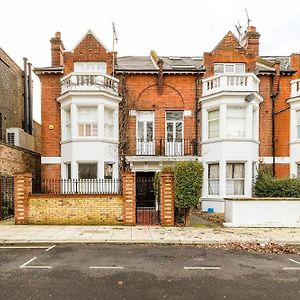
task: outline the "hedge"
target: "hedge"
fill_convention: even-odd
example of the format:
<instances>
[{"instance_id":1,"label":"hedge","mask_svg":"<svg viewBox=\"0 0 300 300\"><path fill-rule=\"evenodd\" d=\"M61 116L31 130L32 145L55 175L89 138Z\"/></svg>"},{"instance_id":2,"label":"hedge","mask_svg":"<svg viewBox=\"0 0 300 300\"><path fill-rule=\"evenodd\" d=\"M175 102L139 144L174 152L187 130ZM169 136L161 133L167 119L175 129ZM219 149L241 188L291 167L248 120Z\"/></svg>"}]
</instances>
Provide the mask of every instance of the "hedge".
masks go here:
<instances>
[{"instance_id":1,"label":"hedge","mask_svg":"<svg viewBox=\"0 0 300 300\"><path fill-rule=\"evenodd\" d=\"M174 183L175 205L178 208L190 208L198 204L201 195L202 187L203 169L202 165L197 161L189 161L185 162L179 162L175 164L174 177Z\"/></svg>"},{"instance_id":2,"label":"hedge","mask_svg":"<svg viewBox=\"0 0 300 300\"><path fill-rule=\"evenodd\" d=\"M296 178L280 179L274 178L270 172L266 171L263 171L258 174L254 187L254 192L255 196L260 197L285 197L289 198L292 197L296 198L300 198L300 179Z\"/></svg>"}]
</instances>

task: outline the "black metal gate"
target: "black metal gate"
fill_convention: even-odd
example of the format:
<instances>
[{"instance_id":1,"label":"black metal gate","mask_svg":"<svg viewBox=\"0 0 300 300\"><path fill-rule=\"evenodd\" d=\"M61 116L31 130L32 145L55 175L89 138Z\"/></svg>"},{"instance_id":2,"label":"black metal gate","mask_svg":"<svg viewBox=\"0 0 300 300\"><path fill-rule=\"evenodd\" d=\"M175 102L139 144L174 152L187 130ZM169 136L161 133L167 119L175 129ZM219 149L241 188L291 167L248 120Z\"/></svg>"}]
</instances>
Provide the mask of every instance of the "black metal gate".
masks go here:
<instances>
[{"instance_id":1,"label":"black metal gate","mask_svg":"<svg viewBox=\"0 0 300 300\"><path fill-rule=\"evenodd\" d=\"M154 184L154 172L137 172L136 175L136 224L159 224L160 220L159 219L159 202L155 199Z\"/></svg>"},{"instance_id":2,"label":"black metal gate","mask_svg":"<svg viewBox=\"0 0 300 300\"><path fill-rule=\"evenodd\" d=\"M0 220L5 221L10 220L14 218L14 178L12 177L7 177L1 176L0 179Z\"/></svg>"}]
</instances>

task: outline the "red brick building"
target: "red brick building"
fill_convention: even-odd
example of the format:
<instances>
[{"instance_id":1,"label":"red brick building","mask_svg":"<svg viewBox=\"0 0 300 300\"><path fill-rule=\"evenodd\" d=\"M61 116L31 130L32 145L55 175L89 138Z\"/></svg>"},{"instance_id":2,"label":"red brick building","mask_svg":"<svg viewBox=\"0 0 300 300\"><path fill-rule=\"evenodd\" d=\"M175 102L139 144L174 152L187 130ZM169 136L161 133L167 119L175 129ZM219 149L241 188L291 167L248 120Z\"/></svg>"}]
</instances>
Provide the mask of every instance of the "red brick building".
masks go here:
<instances>
[{"instance_id":1,"label":"red brick building","mask_svg":"<svg viewBox=\"0 0 300 300\"><path fill-rule=\"evenodd\" d=\"M56 177L69 178L94 178L117 177L117 169L127 167L136 173L137 187L137 205L150 207L155 205L153 186L153 175L164 167L185 160L201 160L204 167L204 181L202 203L204 209L212 208L216 211L223 211L224 197L252 197L252 180L260 164L269 165L277 177L299 176L300 148L300 55L265 57L259 55L259 34L254 26L249 26L241 41L229 31L211 52L205 52L203 56L185 57L161 57L152 50L150 56L135 56L119 57L116 62L116 78L112 77L113 53L107 50L92 32L88 32L72 51L65 51L59 32L51 39L52 67L38 68L34 71L39 75L42 85L42 172L44 178ZM102 74L101 84L96 84L96 75ZM119 96L115 91L119 83ZM119 150L116 149L119 135ZM89 122L81 118L92 118ZM113 153L108 158L105 153Z\"/></svg>"}]
</instances>

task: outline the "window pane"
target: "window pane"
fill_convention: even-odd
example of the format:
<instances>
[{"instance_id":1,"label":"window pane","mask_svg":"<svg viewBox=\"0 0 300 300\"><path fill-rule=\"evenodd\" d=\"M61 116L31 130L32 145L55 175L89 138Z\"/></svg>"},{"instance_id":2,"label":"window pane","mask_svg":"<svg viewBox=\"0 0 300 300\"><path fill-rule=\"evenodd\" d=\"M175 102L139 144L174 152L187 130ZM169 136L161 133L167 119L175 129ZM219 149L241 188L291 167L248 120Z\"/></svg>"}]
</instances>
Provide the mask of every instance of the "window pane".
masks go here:
<instances>
[{"instance_id":1,"label":"window pane","mask_svg":"<svg viewBox=\"0 0 300 300\"><path fill-rule=\"evenodd\" d=\"M110 109L106 108L105 109L105 116L104 120L105 124L104 123L105 131L105 137L108 138L112 139L114 135L114 124L113 115L114 111Z\"/></svg>"},{"instance_id":2,"label":"window pane","mask_svg":"<svg viewBox=\"0 0 300 300\"><path fill-rule=\"evenodd\" d=\"M224 64L215 64L214 67L214 72L217 73L224 73Z\"/></svg>"},{"instance_id":3,"label":"window pane","mask_svg":"<svg viewBox=\"0 0 300 300\"><path fill-rule=\"evenodd\" d=\"M174 111L172 112L167 112L166 115L166 120L169 121L179 121L183 120L183 112L181 111Z\"/></svg>"},{"instance_id":4,"label":"window pane","mask_svg":"<svg viewBox=\"0 0 300 300\"><path fill-rule=\"evenodd\" d=\"M138 139L144 139L144 124L146 123L139 121L138 124Z\"/></svg>"},{"instance_id":5,"label":"window pane","mask_svg":"<svg viewBox=\"0 0 300 300\"><path fill-rule=\"evenodd\" d=\"M79 163L78 166L78 178L81 179L97 179L97 163Z\"/></svg>"},{"instance_id":6,"label":"window pane","mask_svg":"<svg viewBox=\"0 0 300 300\"><path fill-rule=\"evenodd\" d=\"M78 120L79 122L83 122L90 123L97 122L97 107L78 107Z\"/></svg>"},{"instance_id":7,"label":"window pane","mask_svg":"<svg viewBox=\"0 0 300 300\"><path fill-rule=\"evenodd\" d=\"M300 111L297 111L296 114L297 124L300 125Z\"/></svg>"},{"instance_id":8,"label":"window pane","mask_svg":"<svg viewBox=\"0 0 300 300\"><path fill-rule=\"evenodd\" d=\"M84 136L84 124L78 124L78 136Z\"/></svg>"},{"instance_id":9,"label":"window pane","mask_svg":"<svg viewBox=\"0 0 300 300\"><path fill-rule=\"evenodd\" d=\"M111 163L104 163L104 179L112 179L113 177L113 164Z\"/></svg>"},{"instance_id":10,"label":"window pane","mask_svg":"<svg viewBox=\"0 0 300 300\"><path fill-rule=\"evenodd\" d=\"M213 111L209 111L208 114L208 138L218 138L219 136L219 110L215 110Z\"/></svg>"},{"instance_id":11,"label":"window pane","mask_svg":"<svg viewBox=\"0 0 300 300\"><path fill-rule=\"evenodd\" d=\"M85 136L91 136L92 132L92 125L90 124L85 124Z\"/></svg>"},{"instance_id":12,"label":"window pane","mask_svg":"<svg viewBox=\"0 0 300 300\"><path fill-rule=\"evenodd\" d=\"M236 64L235 67L235 73L244 73L245 71L245 64Z\"/></svg>"},{"instance_id":13,"label":"window pane","mask_svg":"<svg viewBox=\"0 0 300 300\"><path fill-rule=\"evenodd\" d=\"M234 65L232 64L228 64L226 65L225 66L225 73L233 73L234 71Z\"/></svg>"},{"instance_id":14,"label":"window pane","mask_svg":"<svg viewBox=\"0 0 300 300\"><path fill-rule=\"evenodd\" d=\"M71 175L71 164L69 163L67 163L65 164L66 168L66 179L71 179L72 178Z\"/></svg>"},{"instance_id":15,"label":"window pane","mask_svg":"<svg viewBox=\"0 0 300 300\"><path fill-rule=\"evenodd\" d=\"M147 141L152 141L153 139L153 122L147 122Z\"/></svg>"},{"instance_id":16,"label":"window pane","mask_svg":"<svg viewBox=\"0 0 300 300\"><path fill-rule=\"evenodd\" d=\"M243 195L244 193L244 178L245 176L244 163L227 163L226 168L226 194L229 195Z\"/></svg>"},{"instance_id":17,"label":"window pane","mask_svg":"<svg viewBox=\"0 0 300 300\"><path fill-rule=\"evenodd\" d=\"M167 140L169 141L173 141L173 123L167 123Z\"/></svg>"},{"instance_id":18,"label":"window pane","mask_svg":"<svg viewBox=\"0 0 300 300\"><path fill-rule=\"evenodd\" d=\"M243 108L238 108L228 107L227 110L227 124L226 122L227 137L237 137L235 138L244 137L245 135L245 109Z\"/></svg>"},{"instance_id":19,"label":"window pane","mask_svg":"<svg viewBox=\"0 0 300 300\"><path fill-rule=\"evenodd\" d=\"M209 164L208 167L208 194L211 195L218 195L219 193L219 164Z\"/></svg>"}]
</instances>

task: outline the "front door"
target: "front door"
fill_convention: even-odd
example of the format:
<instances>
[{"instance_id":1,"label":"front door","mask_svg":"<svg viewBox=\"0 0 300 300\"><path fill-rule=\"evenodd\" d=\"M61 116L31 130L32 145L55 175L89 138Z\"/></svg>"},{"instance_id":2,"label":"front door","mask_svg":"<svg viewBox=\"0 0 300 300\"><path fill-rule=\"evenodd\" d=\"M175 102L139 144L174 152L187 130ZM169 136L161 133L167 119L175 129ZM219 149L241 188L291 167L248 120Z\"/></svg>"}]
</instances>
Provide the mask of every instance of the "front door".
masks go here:
<instances>
[{"instance_id":1,"label":"front door","mask_svg":"<svg viewBox=\"0 0 300 300\"><path fill-rule=\"evenodd\" d=\"M157 224L159 221L158 217L159 215L158 205L156 204L154 188L154 172L137 172L136 175L136 220L137 224Z\"/></svg>"},{"instance_id":2,"label":"front door","mask_svg":"<svg viewBox=\"0 0 300 300\"><path fill-rule=\"evenodd\" d=\"M181 111L175 111L171 112L167 112L166 115L166 145L165 154L168 156L178 156L183 155L184 144L183 143L183 112Z\"/></svg>"}]
</instances>

